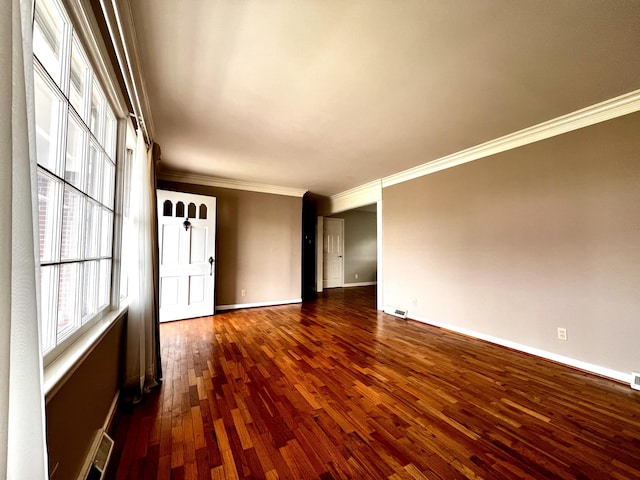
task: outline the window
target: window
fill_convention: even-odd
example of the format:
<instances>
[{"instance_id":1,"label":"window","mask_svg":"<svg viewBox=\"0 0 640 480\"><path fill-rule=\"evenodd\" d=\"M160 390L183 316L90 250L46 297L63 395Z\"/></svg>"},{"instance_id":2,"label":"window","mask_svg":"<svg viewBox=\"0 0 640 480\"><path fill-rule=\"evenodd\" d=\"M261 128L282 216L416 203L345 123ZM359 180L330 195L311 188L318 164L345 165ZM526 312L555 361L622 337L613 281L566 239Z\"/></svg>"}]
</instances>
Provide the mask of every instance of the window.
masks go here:
<instances>
[{"instance_id":1,"label":"window","mask_svg":"<svg viewBox=\"0 0 640 480\"><path fill-rule=\"evenodd\" d=\"M40 236L42 339L42 351L45 356L73 338L110 306L115 183L116 119L68 18L58 0L39 0L36 4L33 34L37 157L38 165L38 204Z\"/></svg>"}]
</instances>

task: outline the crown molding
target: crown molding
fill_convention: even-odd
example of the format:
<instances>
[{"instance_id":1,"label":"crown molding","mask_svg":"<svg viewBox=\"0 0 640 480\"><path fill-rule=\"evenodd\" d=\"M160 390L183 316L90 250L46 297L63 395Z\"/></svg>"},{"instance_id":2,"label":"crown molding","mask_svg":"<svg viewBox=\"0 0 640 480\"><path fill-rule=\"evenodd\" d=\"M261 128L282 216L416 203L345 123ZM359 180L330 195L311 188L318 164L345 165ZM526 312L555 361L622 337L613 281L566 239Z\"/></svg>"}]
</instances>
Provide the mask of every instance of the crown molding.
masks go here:
<instances>
[{"instance_id":1,"label":"crown molding","mask_svg":"<svg viewBox=\"0 0 640 480\"><path fill-rule=\"evenodd\" d=\"M295 188L256 183L238 180L216 177L205 175L188 173L172 172L164 172L157 175L159 180L200 185L239 190L289 196L302 197L308 190Z\"/></svg>"},{"instance_id":2,"label":"crown molding","mask_svg":"<svg viewBox=\"0 0 640 480\"><path fill-rule=\"evenodd\" d=\"M562 116L490 141L400 172L383 178L382 187L384 188L473 161L563 134L632 113L640 111L640 89L628 93Z\"/></svg>"},{"instance_id":3,"label":"crown molding","mask_svg":"<svg viewBox=\"0 0 640 480\"><path fill-rule=\"evenodd\" d=\"M379 179L367 183L334 195L329 198L329 215L375 203L382 199L382 187L381 180Z\"/></svg>"}]
</instances>

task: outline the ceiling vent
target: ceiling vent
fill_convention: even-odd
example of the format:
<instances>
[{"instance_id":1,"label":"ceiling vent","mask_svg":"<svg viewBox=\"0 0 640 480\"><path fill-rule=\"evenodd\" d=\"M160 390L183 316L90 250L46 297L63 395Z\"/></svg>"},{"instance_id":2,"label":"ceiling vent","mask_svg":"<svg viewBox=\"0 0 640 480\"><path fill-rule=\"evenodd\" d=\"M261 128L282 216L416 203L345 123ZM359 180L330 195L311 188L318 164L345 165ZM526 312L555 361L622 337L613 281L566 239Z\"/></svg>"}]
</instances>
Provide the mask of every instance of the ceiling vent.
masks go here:
<instances>
[{"instance_id":1,"label":"ceiling vent","mask_svg":"<svg viewBox=\"0 0 640 480\"><path fill-rule=\"evenodd\" d=\"M408 318L407 317L407 313L408 313L406 309L399 308L391 306L387 306L384 310L385 313L404 319Z\"/></svg>"}]
</instances>

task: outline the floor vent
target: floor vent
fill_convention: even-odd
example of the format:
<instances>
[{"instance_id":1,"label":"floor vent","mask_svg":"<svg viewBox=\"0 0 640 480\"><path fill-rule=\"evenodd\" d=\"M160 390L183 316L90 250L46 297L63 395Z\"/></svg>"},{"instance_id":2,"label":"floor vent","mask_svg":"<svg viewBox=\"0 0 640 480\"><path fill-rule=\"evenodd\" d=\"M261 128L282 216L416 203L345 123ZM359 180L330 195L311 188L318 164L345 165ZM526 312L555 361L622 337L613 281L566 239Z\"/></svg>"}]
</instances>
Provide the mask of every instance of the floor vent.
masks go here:
<instances>
[{"instance_id":1,"label":"floor vent","mask_svg":"<svg viewBox=\"0 0 640 480\"><path fill-rule=\"evenodd\" d=\"M636 372L632 372L631 381L631 388L638 390L640 390L640 373Z\"/></svg>"},{"instance_id":2,"label":"floor vent","mask_svg":"<svg viewBox=\"0 0 640 480\"><path fill-rule=\"evenodd\" d=\"M91 457L91 462L86 473L85 480L99 480L103 479L111 454L115 442L103 431L98 434L98 439L97 444L94 448L93 453L93 457Z\"/></svg>"},{"instance_id":3,"label":"floor vent","mask_svg":"<svg viewBox=\"0 0 640 480\"><path fill-rule=\"evenodd\" d=\"M393 315L400 318L405 319L407 318L407 310L390 306L386 306L388 307L385 307L384 312L388 314Z\"/></svg>"}]
</instances>

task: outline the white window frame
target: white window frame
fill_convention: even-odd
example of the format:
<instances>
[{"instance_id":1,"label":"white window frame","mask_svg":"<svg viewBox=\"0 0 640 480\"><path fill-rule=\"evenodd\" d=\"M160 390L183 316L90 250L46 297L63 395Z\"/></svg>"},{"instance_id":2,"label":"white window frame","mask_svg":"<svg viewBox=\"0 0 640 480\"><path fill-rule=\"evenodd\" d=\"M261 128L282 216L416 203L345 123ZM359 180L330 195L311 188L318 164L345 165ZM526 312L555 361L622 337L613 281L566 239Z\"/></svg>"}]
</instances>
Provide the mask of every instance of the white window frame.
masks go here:
<instances>
[{"instance_id":1,"label":"white window frame","mask_svg":"<svg viewBox=\"0 0 640 480\"><path fill-rule=\"evenodd\" d=\"M88 95L85 99L85 112L76 112L83 122L90 121L91 98L95 84L99 85L98 95L105 108L100 132L96 132L102 146L100 162L108 161L101 155L108 155L115 163L115 177L108 186L113 196L111 224L111 250L110 255L111 269L108 281L110 292L102 306L98 305L98 313L89 320L80 318L82 325L43 356L45 379L45 393L48 397L54 393L86 355L124 313L126 305L120 302L119 288L121 245L121 193L129 187L121 182L120 166L124 155L126 125L130 122L125 100L121 91L89 2L80 0L39 0L39 2L56 3L64 18L65 27L61 59L62 80L54 83L65 98L59 116L64 124L58 126L58 137L66 136L67 108L75 110L71 103L70 83L71 45L76 43L81 46L80 54L92 72L86 76L84 90ZM115 120L112 131L112 144L107 144L106 133L107 112L111 112L111 119ZM57 145L59 162L64 162L66 156L65 141L59 141ZM63 163L56 174L62 181L61 193L67 183ZM84 141L86 155L93 135L89 135ZM34 70L43 69L34 55ZM99 202L110 202L101 194ZM82 299L77 299L77 308L81 308ZM81 215L85 215L84 206L81 210ZM42 292L42 297L46 297L48 292ZM62 222L61 212L57 221ZM82 240L80 248L85 248ZM52 306L57 309L57 302Z\"/></svg>"}]
</instances>

